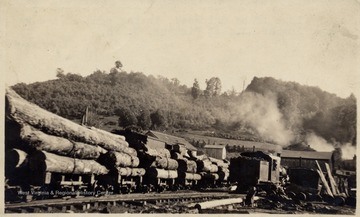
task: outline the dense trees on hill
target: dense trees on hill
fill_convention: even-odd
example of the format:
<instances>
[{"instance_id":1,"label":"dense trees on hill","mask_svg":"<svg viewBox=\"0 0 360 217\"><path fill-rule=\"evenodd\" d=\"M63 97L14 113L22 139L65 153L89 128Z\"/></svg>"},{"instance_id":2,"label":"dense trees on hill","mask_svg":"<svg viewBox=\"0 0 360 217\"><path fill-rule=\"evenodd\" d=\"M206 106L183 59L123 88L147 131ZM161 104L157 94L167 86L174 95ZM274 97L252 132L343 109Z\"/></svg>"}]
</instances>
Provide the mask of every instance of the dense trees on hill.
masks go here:
<instances>
[{"instance_id":1,"label":"dense trees on hill","mask_svg":"<svg viewBox=\"0 0 360 217\"><path fill-rule=\"evenodd\" d=\"M135 72L125 73L127 72L110 74L100 71L96 71L92 74L86 77L70 73L64 74L61 70L57 70L57 75L58 79L44 82L39 82L27 85L23 83L18 84L13 87L20 95L29 100L50 111L70 119L77 119L81 118L87 106L93 112L99 115L106 116L116 115L120 117L119 122L120 126L124 127L132 125L138 125L146 129L152 128L161 129L168 127L203 128L212 125L214 113L212 115L211 107L206 105L205 100L199 99L199 102L193 102L190 89L184 85L181 85L177 79L169 79L162 77L145 76L143 73Z\"/></svg>"},{"instance_id":2,"label":"dense trees on hill","mask_svg":"<svg viewBox=\"0 0 360 217\"><path fill-rule=\"evenodd\" d=\"M317 87L304 86L294 82L283 82L270 77L264 78L256 78L256 76L246 90L264 94L270 91L277 94L278 106L286 121L287 126L298 132L311 130L328 141L334 143L338 142L343 143L349 143L356 144L356 98L352 93L348 98L344 99L324 91Z\"/></svg>"},{"instance_id":3,"label":"dense trees on hill","mask_svg":"<svg viewBox=\"0 0 360 217\"><path fill-rule=\"evenodd\" d=\"M87 107L91 110L95 117L118 116L118 125L122 127L138 126L144 129L155 129L160 130L172 128L191 129L215 129L219 132L235 137L239 134L262 137L261 130L253 123L239 115L245 109L252 111L249 105L264 109L268 108L258 106L259 101L250 103L249 100L252 96L246 93L256 93L264 98L253 96L261 101L271 95L281 116L286 129L292 130L296 135L295 140L299 140L305 131L313 131L329 141L346 142L356 143L356 99L353 95L346 99L340 98L333 94L327 93L316 87L303 86L294 82L284 82L271 78L254 78L244 93L238 94L234 90L222 93L221 81L218 77L209 78L206 82L206 90L200 90L199 83L195 78L193 87L189 88L185 85L181 85L179 80L175 78L170 79L162 77L147 76L140 72L130 72L108 73L99 70L86 77L71 73L65 74L63 70L57 69L57 79L44 82L39 82L27 85L22 82L12 87L27 100L31 101L48 110L69 119L78 119L82 117ZM269 141L269 138L265 137L260 139ZM265 116L258 119L260 123Z\"/></svg>"}]
</instances>

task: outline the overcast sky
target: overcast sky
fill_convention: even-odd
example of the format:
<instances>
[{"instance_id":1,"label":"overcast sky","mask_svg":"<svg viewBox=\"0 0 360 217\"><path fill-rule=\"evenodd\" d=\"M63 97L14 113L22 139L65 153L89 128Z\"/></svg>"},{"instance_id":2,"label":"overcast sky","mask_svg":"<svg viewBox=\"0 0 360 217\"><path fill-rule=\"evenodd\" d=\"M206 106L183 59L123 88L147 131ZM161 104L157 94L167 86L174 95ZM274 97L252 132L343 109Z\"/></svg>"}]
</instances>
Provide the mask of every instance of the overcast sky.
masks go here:
<instances>
[{"instance_id":1,"label":"overcast sky","mask_svg":"<svg viewBox=\"0 0 360 217\"><path fill-rule=\"evenodd\" d=\"M248 1L233 0L223 1L154 1L97 1L35 1L31 4L26 1L1 1L1 20L2 37L5 47L2 52L4 59L2 66L6 84L11 85L19 82L32 83L56 78L56 68L63 68L65 72L77 73L85 77L98 69L109 71L116 60L120 60L128 72L133 71L179 79L181 83L191 86L195 77L199 80L201 88L205 88L205 79L216 76L221 79L224 91L233 87L238 91L242 90L244 80L248 84L254 76L262 77L269 76L286 81L294 81L305 85L318 86L325 90L343 97L349 96L360 83L359 75L360 65L359 49L360 3L355 0L318 0L278 1L274 0Z\"/></svg>"}]
</instances>

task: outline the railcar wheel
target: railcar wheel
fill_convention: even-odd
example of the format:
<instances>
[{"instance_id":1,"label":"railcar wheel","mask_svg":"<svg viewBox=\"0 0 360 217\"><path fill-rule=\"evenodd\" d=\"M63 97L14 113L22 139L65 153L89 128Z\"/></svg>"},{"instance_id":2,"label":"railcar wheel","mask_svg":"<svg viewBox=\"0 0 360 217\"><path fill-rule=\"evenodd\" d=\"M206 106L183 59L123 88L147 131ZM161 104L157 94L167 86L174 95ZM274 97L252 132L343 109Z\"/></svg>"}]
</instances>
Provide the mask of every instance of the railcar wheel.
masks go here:
<instances>
[{"instance_id":1,"label":"railcar wheel","mask_svg":"<svg viewBox=\"0 0 360 217\"><path fill-rule=\"evenodd\" d=\"M296 194L296 198L300 200L301 201L305 201L307 198L305 193L304 192L300 192Z\"/></svg>"},{"instance_id":2,"label":"railcar wheel","mask_svg":"<svg viewBox=\"0 0 360 217\"><path fill-rule=\"evenodd\" d=\"M165 191L165 187L163 186L158 186L156 189L158 193L162 193L161 192Z\"/></svg>"},{"instance_id":3,"label":"railcar wheel","mask_svg":"<svg viewBox=\"0 0 360 217\"><path fill-rule=\"evenodd\" d=\"M335 196L334 199L334 204L338 206L344 206L345 205L345 201L346 201L344 197L340 196Z\"/></svg>"}]
</instances>

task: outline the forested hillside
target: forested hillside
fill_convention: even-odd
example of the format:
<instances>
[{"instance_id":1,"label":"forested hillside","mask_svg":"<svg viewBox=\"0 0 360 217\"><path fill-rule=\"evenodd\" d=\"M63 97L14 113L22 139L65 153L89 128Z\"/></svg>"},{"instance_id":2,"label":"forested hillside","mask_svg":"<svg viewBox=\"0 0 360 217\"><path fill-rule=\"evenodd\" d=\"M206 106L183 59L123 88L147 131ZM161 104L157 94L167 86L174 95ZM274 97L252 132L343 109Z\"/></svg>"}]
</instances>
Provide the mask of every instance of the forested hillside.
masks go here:
<instances>
[{"instance_id":1,"label":"forested hillside","mask_svg":"<svg viewBox=\"0 0 360 217\"><path fill-rule=\"evenodd\" d=\"M69 119L81 119L87 107L93 114L90 124L101 128L99 121L100 117L115 116L118 123L100 123L123 127L137 126L143 129L154 129L158 130L173 129L212 130L213 134L228 138L245 139L249 137L255 137L262 141L266 141L286 145L305 142L313 135L321 136L329 143L349 143L356 144L356 98L352 95L345 99L340 98L333 94L327 93L316 87L304 86L294 82L285 82L270 78L255 78L243 93L232 91L221 91L221 78L210 78L205 81L206 85L205 91L200 89L198 81L195 79L193 87L182 86L177 78L171 79L160 77L147 76L140 72L133 72L109 73L98 71L86 77L71 73L64 74L61 70L57 75L58 79L26 85L22 83L12 86L20 95L44 108Z\"/></svg>"},{"instance_id":2,"label":"forested hillside","mask_svg":"<svg viewBox=\"0 0 360 217\"><path fill-rule=\"evenodd\" d=\"M352 93L348 98L344 99L324 91L317 87L304 86L294 82L285 82L279 81L273 78L256 78L256 76L246 90L262 94L266 94L270 91L276 94L278 107L286 121L286 127L298 132L305 131L312 131L333 144L337 142L344 143L349 143L356 144L356 98Z\"/></svg>"}]
</instances>

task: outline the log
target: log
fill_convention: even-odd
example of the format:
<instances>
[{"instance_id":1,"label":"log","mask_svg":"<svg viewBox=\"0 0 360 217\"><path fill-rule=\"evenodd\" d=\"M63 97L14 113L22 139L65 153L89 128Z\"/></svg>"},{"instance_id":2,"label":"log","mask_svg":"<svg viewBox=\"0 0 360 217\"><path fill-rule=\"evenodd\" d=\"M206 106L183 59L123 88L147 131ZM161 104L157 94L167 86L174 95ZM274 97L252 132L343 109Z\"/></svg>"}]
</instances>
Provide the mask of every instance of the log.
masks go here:
<instances>
[{"instance_id":1,"label":"log","mask_svg":"<svg viewBox=\"0 0 360 217\"><path fill-rule=\"evenodd\" d=\"M330 167L328 163L325 163L326 171L327 169L327 174L329 178L330 184L332 191L332 192L334 195L338 195L340 193L339 191L336 183L333 176L332 175Z\"/></svg>"},{"instance_id":2,"label":"log","mask_svg":"<svg viewBox=\"0 0 360 217\"><path fill-rule=\"evenodd\" d=\"M200 210L203 209L207 209L216 207L221 206L227 205L234 204L242 203L244 201L243 198L228 198L230 199L225 199L215 200L207 201L195 204L196 205L190 204L189 207L193 206L195 208Z\"/></svg>"},{"instance_id":3,"label":"log","mask_svg":"<svg viewBox=\"0 0 360 217\"><path fill-rule=\"evenodd\" d=\"M184 159L180 159L178 160L177 161L179 166L178 167L178 171L184 172L195 173L197 170L197 165L195 161Z\"/></svg>"},{"instance_id":4,"label":"log","mask_svg":"<svg viewBox=\"0 0 360 217\"><path fill-rule=\"evenodd\" d=\"M105 136L109 136L117 139L122 139L120 140L126 141L125 136L120 135L109 132L98 128L96 128L92 126L93 127L88 128L90 129L97 132L99 134L101 134Z\"/></svg>"},{"instance_id":5,"label":"log","mask_svg":"<svg viewBox=\"0 0 360 217\"><path fill-rule=\"evenodd\" d=\"M172 170L176 170L178 167L178 162L175 160L170 158L160 157L156 157L155 161L152 163L151 167L159 168L161 169Z\"/></svg>"},{"instance_id":6,"label":"log","mask_svg":"<svg viewBox=\"0 0 360 217\"><path fill-rule=\"evenodd\" d=\"M195 156L197 156L197 150L190 150L188 149L187 151L187 155L189 158Z\"/></svg>"},{"instance_id":7,"label":"log","mask_svg":"<svg viewBox=\"0 0 360 217\"><path fill-rule=\"evenodd\" d=\"M98 159L98 162L108 168L119 167L138 167L140 162L138 157L125 153L118 152L114 151L110 151L106 153L101 155Z\"/></svg>"},{"instance_id":8,"label":"log","mask_svg":"<svg viewBox=\"0 0 360 217\"><path fill-rule=\"evenodd\" d=\"M230 172L229 168L219 167L218 166L218 170L219 172L230 173Z\"/></svg>"},{"instance_id":9,"label":"log","mask_svg":"<svg viewBox=\"0 0 360 217\"><path fill-rule=\"evenodd\" d=\"M168 177L168 172L166 170L162 169L155 168L151 168L147 170L146 173L147 176L153 178L160 178L167 179Z\"/></svg>"},{"instance_id":10,"label":"log","mask_svg":"<svg viewBox=\"0 0 360 217\"><path fill-rule=\"evenodd\" d=\"M219 180L219 175L216 173L201 172L200 174L203 180L204 179L211 180L211 181L218 180Z\"/></svg>"},{"instance_id":11,"label":"log","mask_svg":"<svg viewBox=\"0 0 360 217\"><path fill-rule=\"evenodd\" d=\"M158 157L162 157L169 158L171 157L170 151L166 149L154 149L147 147L147 149L146 153L152 156Z\"/></svg>"},{"instance_id":12,"label":"log","mask_svg":"<svg viewBox=\"0 0 360 217\"><path fill-rule=\"evenodd\" d=\"M321 168L317 160L315 160L316 163L318 168L317 171L319 175L321 180L324 185L326 191L329 196L333 197L333 195L327 181L326 180Z\"/></svg>"},{"instance_id":13,"label":"log","mask_svg":"<svg viewBox=\"0 0 360 217\"><path fill-rule=\"evenodd\" d=\"M146 172L147 171L143 168L131 168L131 176L137 176L135 177L140 176L144 176Z\"/></svg>"},{"instance_id":14,"label":"log","mask_svg":"<svg viewBox=\"0 0 360 217\"><path fill-rule=\"evenodd\" d=\"M77 158L84 159L97 159L102 153L106 153L107 151L99 146L89 145L84 143L78 142L74 142L64 138L55 136L48 135L28 125L24 125L21 130L20 136L23 141L28 145L38 150L42 150L64 156Z\"/></svg>"},{"instance_id":15,"label":"log","mask_svg":"<svg viewBox=\"0 0 360 217\"><path fill-rule=\"evenodd\" d=\"M198 160L202 161L209 160L209 158L204 154L202 155L195 155L197 156L191 155L191 157L192 159L197 161Z\"/></svg>"},{"instance_id":16,"label":"log","mask_svg":"<svg viewBox=\"0 0 360 217\"><path fill-rule=\"evenodd\" d=\"M168 170L156 168L149 168L146 172L146 176L147 176L151 178L155 178L170 179L174 179L178 177L178 174L176 170Z\"/></svg>"},{"instance_id":17,"label":"log","mask_svg":"<svg viewBox=\"0 0 360 217\"><path fill-rule=\"evenodd\" d=\"M136 132L134 132L131 130L112 130L111 132L118 135L124 136L129 145L129 147L135 148L137 151L142 150L146 151L148 149L144 146L147 142L147 136Z\"/></svg>"},{"instance_id":18,"label":"log","mask_svg":"<svg viewBox=\"0 0 360 217\"><path fill-rule=\"evenodd\" d=\"M181 154L182 155L187 155L187 150L185 146L180 144L174 144L176 145L172 145L172 150L176 152Z\"/></svg>"},{"instance_id":19,"label":"log","mask_svg":"<svg viewBox=\"0 0 360 217\"><path fill-rule=\"evenodd\" d=\"M168 170L168 178L170 179L174 179L178 177L178 172L175 170Z\"/></svg>"},{"instance_id":20,"label":"log","mask_svg":"<svg viewBox=\"0 0 360 217\"><path fill-rule=\"evenodd\" d=\"M117 151L128 152L128 143L118 137L97 132L80 125L43 109L36 105L25 100L18 95L14 90L7 88L6 91L7 116L21 125L25 123L39 129L48 134L63 137L74 141L87 143L93 145L98 145L107 150L113 150Z\"/></svg>"},{"instance_id":21,"label":"log","mask_svg":"<svg viewBox=\"0 0 360 217\"><path fill-rule=\"evenodd\" d=\"M6 152L5 157L6 166L10 169L13 169L23 167L27 164L27 160L28 154L25 152L19 149L13 149L11 150Z\"/></svg>"},{"instance_id":22,"label":"log","mask_svg":"<svg viewBox=\"0 0 360 217\"><path fill-rule=\"evenodd\" d=\"M29 178L30 180L28 164L29 155L25 152L23 150L17 149L12 149L5 152L5 166L4 164L5 171L6 183L11 186L20 186L18 185L24 186L29 184Z\"/></svg>"},{"instance_id":23,"label":"log","mask_svg":"<svg viewBox=\"0 0 360 217\"><path fill-rule=\"evenodd\" d=\"M94 174L98 175L103 174L107 174L108 170L105 167L93 160L87 160L72 158L61 156L44 151L36 151L30 156L29 161L29 167L32 171L49 172L59 173L66 174Z\"/></svg>"},{"instance_id":24,"label":"log","mask_svg":"<svg viewBox=\"0 0 360 217\"><path fill-rule=\"evenodd\" d=\"M138 168L122 167L117 167L112 171L111 175L112 174L116 176L118 175L122 176L127 177L133 176L132 177L144 176L146 171L146 170L142 168Z\"/></svg>"},{"instance_id":25,"label":"log","mask_svg":"<svg viewBox=\"0 0 360 217\"><path fill-rule=\"evenodd\" d=\"M128 167L117 167L116 170L117 168L118 175L123 176L131 176L132 172L132 169Z\"/></svg>"},{"instance_id":26,"label":"log","mask_svg":"<svg viewBox=\"0 0 360 217\"><path fill-rule=\"evenodd\" d=\"M229 167L229 163L227 163L223 160L220 160L215 158L209 157L209 160L213 163L220 167L224 167L227 168Z\"/></svg>"},{"instance_id":27,"label":"log","mask_svg":"<svg viewBox=\"0 0 360 217\"><path fill-rule=\"evenodd\" d=\"M178 178L181 180L201 180L201 175L196 173L190 173L182 172L178 172Z\"/></svg>"},{"instance_id":28,"label":"log","mask_svg":"<svg viewBox=\"0 0 360 217\"><path fill-rule=\"evenodd\" d=\"M212 162L208 160L200 160L196 161L197 165L197 169L200 173L202 171L207 172L211 172L213 173L218 171L218 165L217 167L214 163L213 165Z\"/></svg>"},{"instance_id":29,"label":"log","mask_svg":"<svg viewBox=\"0 0 360 217\"><path fill-rule=\"evenodd\" d=\"M219 177L219 180L223 181L227 181L229 176L229 172L219 171L217 173Z\"/></svg>"},{"instance_id":30,"label":"log","mask_svg":"<svg viewBox=\"0 0 360 217\"><path fill-rule=\"evenodd\" d=\"M137 152L136 149L129 147L126 148L122 151L120 152L126 153L132 156L137 156Z\"/></svg>"},{"instance_id":31,"label":"log","mask_svg":"<svg viewBox=\"0 0 360 217\"><path fill-rule=\"evenodd\" d=\"M144 143L136 143L128 141L129 145L129 147L133 148L138 151L140 150L144 150L146 151L147 149Z\"/></svg>"},{"instance_id":32,"label":"log","mask_svg":"<svg viewBox=\"0 0 360 217\"><path fill-rule=\"evenodd\" d=\"M179 153L172 151L171 154L171 158L176 160L183 159L184 159L184 156Z\"/></svg>"},{"instance_id":33,"label":"log","mask_svg":"<svg viewBox=\"0 0 360 217\"><path fill-rule=\"evenodd\" d=\"M142 151L139 151L138 154L138 158L141 159L139 166L139 167L143 168L147 168L151 167L151 165L155 162L156 158L155 156L152 156Z\"/></svg>"}]
</instances>

